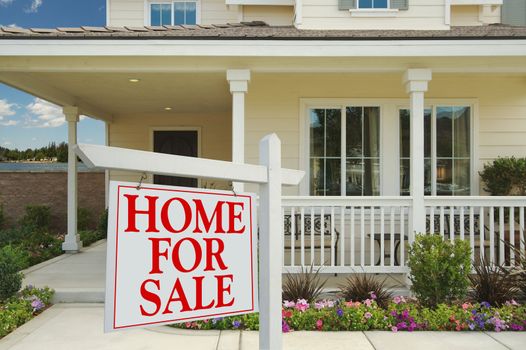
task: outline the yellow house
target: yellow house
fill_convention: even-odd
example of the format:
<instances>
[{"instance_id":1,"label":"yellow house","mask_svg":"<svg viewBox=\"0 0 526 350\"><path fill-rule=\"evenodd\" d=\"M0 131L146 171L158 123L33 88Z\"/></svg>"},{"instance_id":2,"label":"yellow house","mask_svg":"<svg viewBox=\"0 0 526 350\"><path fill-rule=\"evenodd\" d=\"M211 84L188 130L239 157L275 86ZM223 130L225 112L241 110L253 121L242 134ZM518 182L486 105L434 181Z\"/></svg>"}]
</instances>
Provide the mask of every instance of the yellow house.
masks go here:
<instances>
[{"instance_id":1,"label":"yellow house","mask_svg":"<svg viewBox=\"0 0 526 350\"><path fill-rule=\"evenodd\" d=\"M415 233L435 232L453 239L469 239L475 256L488 256L491 261L513 263L514 257L505 242L524 248L524 197L486 197L478 174L484 164L500 156L526 156L526 1L520 0L107 0L107 27L40 29L5 28L0 29L0 81L62 106L69 128L69 146L76 144L76 126L80 114L105 121L107 145L247 163L258 163L258 140L275 131L282 141L284 167L304 170L307 174L301 185L283 190L285 270L294 271L312 263L330 273L363 272L406 273L407 246ZM68 235L63 250L76 251L80 246L76 232L76 158L70 150ZM147 181L176 185L230 188L230 184L148 175ZM110 171L107 179L138 181L140 173ZM257 187L236 185L237 190L257 191ZM510 215L495 215L495 208Z\"/></svg>"}]
</instances>

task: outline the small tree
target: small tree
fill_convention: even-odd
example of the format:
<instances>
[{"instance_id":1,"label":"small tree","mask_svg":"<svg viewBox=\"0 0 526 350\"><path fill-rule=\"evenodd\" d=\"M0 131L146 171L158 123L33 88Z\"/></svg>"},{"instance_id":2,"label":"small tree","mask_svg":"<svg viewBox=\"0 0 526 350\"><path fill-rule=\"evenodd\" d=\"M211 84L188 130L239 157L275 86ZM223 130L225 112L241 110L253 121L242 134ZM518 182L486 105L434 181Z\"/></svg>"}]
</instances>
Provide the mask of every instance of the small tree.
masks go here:
<instances>
[{"instance_id":1,"label":"small tree","mask_svg":"<svg viewBox=\"0 0 526 350\"><path fill-rule=\"evenodd\" d=\"M444 239L438 235L427 235L419 234L410 249L408 265L410 269L410 279L413 284L411 288L421 303L427 306L434 307L441 303L449 302L466 297L469 284L468 276L470 272L471 266L470 256L471 250L468 242L461 240L457 240L453 242Z\"/></svg>"},{"instance_id":2,"label":"small tree","mask_svg":"<svg viewBox=\"0 0 526 350\"><path fill-rule=\"evenodd\" d=\"M19 271L28 266L28 258L27 253L18 248L13 247L10 245L0 248L0 301L4 301L14 295L21 287L23 276Z\"/></svg>"},{"instance_id":3,"label":"small tree","mask_svg":"<svg viewBox=\"0 0 526 350\"><path fill-rule=\"evenodd\" d=\"M484 165L484 170L479 173L485 185L484 190L495 196L502 196L515 195L526 196L526 158L505 157L496 159L492 163Z\"/></svg>"}]
</instances>

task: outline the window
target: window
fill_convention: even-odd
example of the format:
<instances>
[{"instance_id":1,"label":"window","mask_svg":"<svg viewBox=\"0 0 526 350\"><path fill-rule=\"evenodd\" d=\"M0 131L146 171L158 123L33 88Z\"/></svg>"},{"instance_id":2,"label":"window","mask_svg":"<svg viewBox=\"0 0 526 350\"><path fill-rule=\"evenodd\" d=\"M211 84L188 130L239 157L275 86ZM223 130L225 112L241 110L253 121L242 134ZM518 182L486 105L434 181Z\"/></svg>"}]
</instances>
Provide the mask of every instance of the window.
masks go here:
<instances>
[{"instance_id":1,"label":"window","mask_svg":"<svg viewBox=\"0 0 526 350\"><path fill-rule=\"evenodd\" d=\"M431 109L426 109L424 113L424 135L425 179L425 195L471 195L471 108L467 106L438 106ZM410 166L409 162L410 124L409 110L403 108L400 112L400 191L402 195L409 195L409 178Z\"/></svg>"},{"instance_id":2,"label":"window","mask_svg":"<svg viewBox=\"0 0 526 350\"><path fill-rule=\"evenodd\" d=\"M310 151L309 159L310 175L310 194L319 196L340 195L351 195L355 196L370 195L380 195L380 107L345 106L337 108L315 108L309 110L309 119Z\"/></svg>"},{"instance_id":3,"label":"window","mask_svg":"<svg viewBox=\"0 0 526 350\"><path fill-rule=\"evenodd\" d=\"M154 26L187 24L190 25L197 23L197 1L176 1L169 3L150 3L150 25Z\"/></svg>"},{"instance_id":4,"label":"window","mask_svg":"<svg viewBox=\"0 0 526 350\"><path fill-rule=\"evenodd\" d=\"M388 0L359 0L358 3L358 8L363 9L372 9L374 8L385 9L389 8Z\"/></svg>"}]
</instances>

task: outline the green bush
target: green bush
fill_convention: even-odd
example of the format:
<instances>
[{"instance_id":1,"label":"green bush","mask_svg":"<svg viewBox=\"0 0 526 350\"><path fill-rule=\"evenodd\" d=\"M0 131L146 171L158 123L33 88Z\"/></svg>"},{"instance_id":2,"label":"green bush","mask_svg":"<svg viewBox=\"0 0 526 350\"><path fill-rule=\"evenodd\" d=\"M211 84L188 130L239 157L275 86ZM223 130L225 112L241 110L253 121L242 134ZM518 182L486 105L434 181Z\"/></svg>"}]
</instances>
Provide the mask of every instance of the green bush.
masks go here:
<instances>
[{"instance_id":1,"label":"green bush","mask_svg":"<svg viewBox=\"0 0 526 350\"><path fill-rule=\"evenodd\" d=\"M101 215L99 219L99 221L97 229L101 234L103 239L107 237L108 221L108 209L106 209Z\"/></svg>"},{"instance_id":2,"label":"green bush","mask_svg":"<svg viewBox=\"0 0 526 350\"><path fill-rule=\"evenodd\" d=\"M34 231L28 238L24 240L20 243L20 247L27 251L29 255L29 261L30 265L34 265L52 258L62 254L62 241L55 236L45 232Z\"/></svg>"},{"instance_id":3,"label":"green bush","mask_svg":"<svg viewBox=\"0 0 526 350\"><path fill-rule=\"evenodd\" d=\"M496 159L492 163L484 165L484 170L479 173L485 185L484 190L495 196L519 195L523 196L526 195L526 158L505 157Z\"/></svg>"},{"instance_id":4,"label":"green bush","mask_svg":"<svg viewBox=\"0 0 526 350\"><path fill-rule=\"evenodd\" d=\"M469 282L468 277L471 268L470 255L471 251L468 242L460 240L456 240L452 243L438 235L430 235L418 234L410 249L408 265L410 269L410 279L412 283L411 288L421 303L428 306L433 307L441 303L449 302L463 298L467 294Z\"/></svg>"},{"instance_id":5,"label":"green bush","mask_svg":"<svg viewBox=\"0 0 526 350\"><path fill-rule=\"evenodd\" d=\"M51 219L50 207L46 206L38 205L31 205L26 207L26 212L21 221L21 226L27 228L42 232L48 230L50 225Z\"/></svg>"},{"instance_id":6,"label":"green bush","mask_svg":"<svg viewBox=\"0 0 526 350\"><path fill-rule=\"evenodd\" d=\"M92 214L88 209L84 208L78 208L77 213L77 224L78 230L89 230L92 222Z\"/></svg>"},{"instance_id":7,"label":"green bush","mask_svg":"<svg viewBox=\"0 0 526 350\"><path fill-rule=\"evenodd\" d=\"M86 231L79 231L80 239L81 240L84 247L85 247L89 246L95 242L104 238L100 232L98 231L88 230L84 230Z\"/></svg>"},{"instance_id":8,"label":"green bush","mask_svg":"<svg viewBox=\"0 0 526 350\"><path fill-rule=\"evenodd\" d=\"M28 259L27 254L21 249L8 245L0 248L0 301L6 300L14 295L21 287L23 276L19 271L28 266Z\"/></svg>"}]
</instances>

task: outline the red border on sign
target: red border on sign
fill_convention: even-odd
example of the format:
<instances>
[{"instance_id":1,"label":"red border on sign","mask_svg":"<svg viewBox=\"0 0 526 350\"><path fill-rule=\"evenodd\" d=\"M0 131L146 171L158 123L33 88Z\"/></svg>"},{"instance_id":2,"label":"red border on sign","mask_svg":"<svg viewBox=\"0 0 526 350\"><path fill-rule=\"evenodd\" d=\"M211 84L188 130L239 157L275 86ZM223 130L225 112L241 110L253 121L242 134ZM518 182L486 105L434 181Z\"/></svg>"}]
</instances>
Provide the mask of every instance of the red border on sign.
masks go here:
<instances>
[{"instance_id":1,"label":"red border on sign","mask_svg":"<svg viewBox=\"0 0 526 350\"><path fill-rule=\"evenodd\" d=\"M142 186L141 188L145 189L161 191L178 192L202 194L208 194L235 197L244 197L249 199L250 213L250 263L251 267L250 272L252 295L251 293L252 303L251 309L237 310L194 317L178 318L175 319L135 324L120 326L116 326L116 305L117 301L116 297L117 293L118 247L119 230L118 228L119 218L120 192L121 188L135 188L135 186L122 185L118 185L117 194L117 207L116 214L117 216L116 223L115 267L114 288L113 329L120 329L140 326L149 325L194 319L203 319L208 317L223 316L235 313L248 313L254 310L254 279L253 256L253 223L252 219L253 215L252 210L252 197L247 195L237 194L221 193L202 191L175 189L155 188Z\"/></svg>"}]
</instances>

